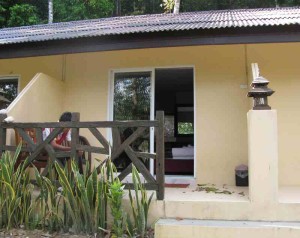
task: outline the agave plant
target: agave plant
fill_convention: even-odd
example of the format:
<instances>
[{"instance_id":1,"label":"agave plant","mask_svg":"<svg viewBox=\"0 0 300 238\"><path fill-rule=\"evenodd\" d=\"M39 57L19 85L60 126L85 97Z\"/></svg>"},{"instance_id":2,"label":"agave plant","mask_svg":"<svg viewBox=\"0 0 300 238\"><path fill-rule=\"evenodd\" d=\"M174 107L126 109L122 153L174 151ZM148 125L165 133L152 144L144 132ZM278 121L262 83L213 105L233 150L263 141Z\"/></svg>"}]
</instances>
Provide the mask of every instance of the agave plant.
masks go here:
<instances>
[{"instance_id":1,"label":"agave plant","mask_svg":"<svg viewBox=\"0 0 300 238\"><path fill-rule=\"evenodd\" d=\"M64 219L65 225L70 225L75 232L94 233L94 234L98 232L100 226L103 230L106 224L105 219L106 221L106 185L104 173L104 169L101 173L99 180L96 169L90 175L85 178L85 174L88 174L87 170L83 175L80 173L76 162L72 159L71 166L71 171L64 169L57 163L54 164L59 177L59 181L63 190L61 195L64 202Z\"/></svg>"},{"instance_id":2,"label":"agave plant","mask_svg":"<svg viewBox=\"0 0 300 238\"><path fill-rule=\"evenodd\" d=\"M35 203L39 211L40 217L41 215L42 228L47 228L49 232L59 231L63 226L63 220L62 215L60 211L61 205L62 207L61 201L61 197L57 190L57 187L49 178L41 176L37 169L34 167L36 182L40 190L39 194L35 200Z\"/></svg>"},{"instance_id":3,"label":"agave plant","mask_svg":"<svg viewBox=\"0 0 300 238\"><path fill-rule=\"evenodd\" d=\"M127 231L132 237L134 233L137 233L140 237L144 238L147 230L148 216L149 209L154 193L152 193L148 199L147 191L141 180L138 172L134 165L132 167L132 176L134 191L134 199L131 191L129 188L129 196L132 213L134 221L134 225L132 225L130 220L128 217L128 222Z\"/></svg>"},{"instance_id":4,"label":"agave plant","mask_svg":"<svg viewBox=\"0 0 300 238\"><path fill-rule=\"evenodd\" d=\"M17 227L23 225L28 228L35 224L32 219L33 219L33 215L34 207L31 200L32 198L32 193L34 186L30 182L29 172L26 169L24 165L27 161L20 165L15 169L16 162L19 154L21 150L21 145L19 145L13 157L7 152L3 153L0 162L0 188L1 192L0 197L0 227L9 229L13 227Z\"/></svg>"}]
</instances>

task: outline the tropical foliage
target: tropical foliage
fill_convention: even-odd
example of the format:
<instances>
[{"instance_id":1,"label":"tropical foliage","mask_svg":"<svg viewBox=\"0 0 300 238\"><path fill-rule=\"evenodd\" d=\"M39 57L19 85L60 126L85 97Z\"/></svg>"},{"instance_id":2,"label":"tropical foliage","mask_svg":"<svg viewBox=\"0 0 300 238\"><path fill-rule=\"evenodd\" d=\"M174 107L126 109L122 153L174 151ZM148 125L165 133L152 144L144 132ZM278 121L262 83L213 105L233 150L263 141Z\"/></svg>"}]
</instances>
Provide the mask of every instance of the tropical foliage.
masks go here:
<instances>
[{"instance_id":1,"label":"tropical foliage","mask_svg":"<svg viewBox=\"0 0 300 238\"><path fill-rule=\"evenodd\" d=\"M141 181L139 174L136 168L133 166L132 172L132 176L134 188L134 197L131 191L130 189L129 191L129 195L132 212L133 216L134 224L133 226L129 218L128 221L129 226L128 232L129 230L131 235L138 235L142 238L144 238L146 235L148 224L148 215L149 209L153 195L153 193L151 194L149 198L148 197L147 192L142 182ZM129 227L131 227L136 227L133 229Z\"/></svg>"},{"instance_id":2,"label":"tropical foliage","mask_svg":"<svg viewBox=\"0 0 300 238\"><path fill-rule=\"evenodd\" d=\"M61 22L68 21L109 17L117 15L134 15L158 13L162 13L166 10L171 13L174 6L174 0L84 0L86 1L78 0L53 0L54 22ZM48 23L48 0L0 0L0 28L5 27ZM233 9L240 8L257 8L283 6L300 6L300 0L180 0L180 12L210 10Z\"/></svg>"},{"instance_id":3,"label":"tropical foliage","mask_svg":"<svg viewBox=\"0 0 300 238\"><path fill-rule=\"evenodd\" d=\"M54 22L59 22L79 20L101 18L108 17L113 15L114 5L112 0L89 0L85 1L79 0L63 0L65 1L57 0L53 0Z\"/></svg>"},{"instance_id":4,"label":"tropical foliage","mask_svg":"<svg viewBox=\"0 0 300 238\"><path fill-rule=\"evenodd\" d=\"M12 159L9 153L5 153L0 161L0 191L1 189L0 198L0 228L5 228L9 229L13 227L18 227L21 225L25 225L26 228L29 228L36 224L35 207L34 203L31 202L32 200L33 185L30 183L29 174L24 169L23 165L19 166L15 171L15 165L18 155L20 151L20 146Z\"/></svg>"},{"instance_id":5,"label":"tropical foliage","mask_svg":"<svg viewBox=\"0 0 300 238\"><path fill-rule=\"evenodd\" d=\"M34 167L36 185L33 185L30 180L29 172L25 168L23 163L17 166L17 160L21 147L19 146L13 157L8 153L4 153L0 161L0 229L6 228L7 229L23 227L26 229L42 229L50 232L59 231L88 234L104 237L106 233L110 233L112 237L146 237L147 231L147 221L149 208L153 193L148 200L146 191L136 169L133 165L133 178L134 196L130 190L130 194L131 212L125 214L122 202L124 194L124 186L116 176L116 169L109 159L101 170L99 175L96 170L89 172L89 164L87 164L83 174L80 174L76 161L71 161L71 169L61 167L58 163L54 162L55 176L59 180L60 190L54 181L47 177L41 176L37 169ZM111 232L107 227L107 210L106 208L107 202L110 206L110 212L113 218ZM134 222L129 218L133 217Z\"/></svg>"}]
</instances>

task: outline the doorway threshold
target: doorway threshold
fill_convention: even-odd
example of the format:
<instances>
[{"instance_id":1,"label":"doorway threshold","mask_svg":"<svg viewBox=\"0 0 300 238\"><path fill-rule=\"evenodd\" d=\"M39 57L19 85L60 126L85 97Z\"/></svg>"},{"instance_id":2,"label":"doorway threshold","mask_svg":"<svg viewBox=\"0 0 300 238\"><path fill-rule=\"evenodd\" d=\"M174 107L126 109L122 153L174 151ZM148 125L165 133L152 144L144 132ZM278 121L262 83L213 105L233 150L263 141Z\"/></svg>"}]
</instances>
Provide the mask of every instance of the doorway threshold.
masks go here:
<instances>
[{"instance_id":1,"label":"doorway threshold","mask_svg":"<svg viewBox=\"0 0 300 238\"><path fill-rule=\"evenodd\" d=\"M194 185L196 184L196 180L193 176L185 175L187 176L179 175L166 175L165 178L165 183L168 184L185 184Z\"/></svg>"}]
</instances>

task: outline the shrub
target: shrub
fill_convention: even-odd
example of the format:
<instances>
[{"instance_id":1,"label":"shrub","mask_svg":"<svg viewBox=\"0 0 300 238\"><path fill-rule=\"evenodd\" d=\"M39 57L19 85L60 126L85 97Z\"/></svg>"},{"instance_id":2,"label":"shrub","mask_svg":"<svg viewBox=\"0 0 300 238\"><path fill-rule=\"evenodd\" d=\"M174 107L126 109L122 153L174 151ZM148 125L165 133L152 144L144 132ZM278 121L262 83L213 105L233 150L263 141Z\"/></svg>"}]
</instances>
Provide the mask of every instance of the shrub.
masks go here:
<instances>
[{"instance_id":1,"label":"shrub","mask_svg":"<svg viewBox=\"0 0 300 238\"><path fill-rule=\"evenodd\" d=\"M147 220L149 208L153 195L148 199L146 190L140 179L137 169L133 166L132 175L134 191L129 190L129 195L133 220L133 222L128 218L131 216L125 214L122 205L122 201L124 194L124 186L116 176L116 169L109 159L102 168L99 175L95 169L90 174L88 163L83 174L80 174L77 164L73 159L71 162L71 169L63 168L56 161L54 165L62 191L58 191L57 186L54 181L39 174L38 170L34 167L37 189L35 199L33 196L34 186L30 181L29 172L24 168L27 160L22 163L16 168L16 162L22 147L18 146L17 150L13 157L8 153L3 153L0 162L0 228L18 228L23 225L25 229L41 228L51 232L63 230L67 232L71 232L91 234L103 236L107 225L106 206L108 201L113 218L112 231L112 237L124 237L126 233L131 237L145 237L147 229Z\"/></svg>"},{"instance_id":2,"label":"shrub","mask_svg":"<svg viewBox=\"0 0 300 238\"><path fill-rule=\"evenodd\" d=\"M8 152L3 153L0 162L0 228L5 228L9 229L13 227L18 227L21 225L25 225L26 228L34 228L37 224L36 217L34 214L34 203L32 203L32 194L34 186L30 183L30 179L29 174L25 169L23 163L15 170L15 165L22 146L18 146L13 158L11 156Z\"/></svg>"},{"instance_id":3,"label":"shrub","mask_svg":"<svg viewBox=\"0 0 300 238\"><path fill-rule=\"evenodd\" d=\"M135 198L133 198L131 190L129 190L129 195L132 212L133 217L134 221L134 225L135 229L133 227L129 218L128 221L129 226L128 227L128 233L132 235L136 234L143 238L144 238L146 234L147 229L148 217L148 213L151 202L152 199L154 194L152 193L148 199L147 191L142 183L138 172L134 165L132 167L132 176L134 191Z\"/></svg>"}]
</instances>

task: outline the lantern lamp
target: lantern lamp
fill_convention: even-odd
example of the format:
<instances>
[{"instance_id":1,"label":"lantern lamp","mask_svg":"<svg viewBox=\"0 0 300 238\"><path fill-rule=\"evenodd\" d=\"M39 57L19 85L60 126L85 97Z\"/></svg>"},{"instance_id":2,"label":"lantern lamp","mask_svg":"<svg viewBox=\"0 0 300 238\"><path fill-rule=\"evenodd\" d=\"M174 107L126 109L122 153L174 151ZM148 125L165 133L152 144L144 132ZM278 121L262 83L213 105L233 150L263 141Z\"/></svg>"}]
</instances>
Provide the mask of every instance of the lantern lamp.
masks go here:
<instances>
[{"instance_id":1,"label":"lantern lamp","mask_svg":"<svg viewBox=\"0 0 300 238\"><path fill-rule=\"evenodd\" d=\"M255 78L251 84L251 88L252 87L249 91L247 95L249 97L253 97L253 110L269 110L272 108L268 105L268 101L267 97L272 95L274 92L273 90L267 87L267 86L269 83L269 81L263 77L262 76L258 76L260 77Z\"/></svg>"}]
</instances>

